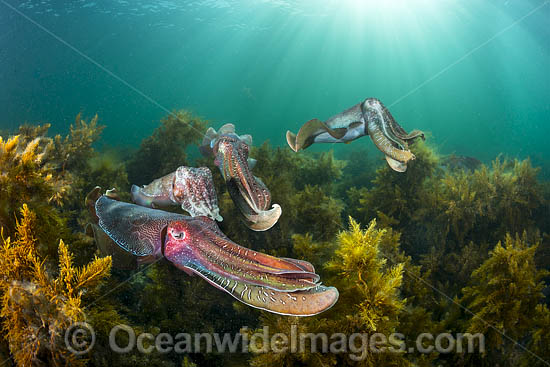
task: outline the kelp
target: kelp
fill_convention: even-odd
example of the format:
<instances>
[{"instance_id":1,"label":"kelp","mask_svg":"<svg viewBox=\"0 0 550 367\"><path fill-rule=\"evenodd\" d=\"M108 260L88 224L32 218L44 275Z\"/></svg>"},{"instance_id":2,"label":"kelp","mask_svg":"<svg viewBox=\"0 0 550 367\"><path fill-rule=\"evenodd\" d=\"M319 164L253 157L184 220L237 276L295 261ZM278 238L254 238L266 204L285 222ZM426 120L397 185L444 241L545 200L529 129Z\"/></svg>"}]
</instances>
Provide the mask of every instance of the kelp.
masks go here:
<instances>
[{"instance_id":1,"label":"kelp","mask_svg":"<svg viewBox=\"0 0 550 367\"><path fill-rule=\"evenodd\" d=\"M291 213L286 214L292 219L297 231L301 232L307 228L307 233L311 233L318 240L329 240L333 238L342 227L341 214L344 208L343 203L337 199L326 195L319 186L311 186L307 185L303 191L299 191L292 199ZM310 220L315 217L315 221Z\"/></svg>"},{"instance_id":2,"label":"kelp","mask_svg":"<svg viewBox=\"0 0 550 367\"><path fill-rule=\"evenodd\" d=\"M362 230L357 222L350 218L350 226L348 231L343 232L338 235L338 246L334 254L335 258L327 264L327 270L336 273L337 287L343 295L347 295L351 304L356 304L357 311L352 319L367 330L375 331L393 329L397 324L397 319L392 319L391 315L397 315L404 308L404 302L399 297L399 289L402 283L404 263L390 264L380 255L380 245L387 234L385 230L376 228L376 220L372 221L366 230Z\"/></svg>"},{"instance_id":3,"label":"kelp","mask_svg":"<svg viewBox=\"0 0 550 367\"><path fill-rule=\"evenodd\" d=\"M70 133L64 138L57 134L54 139L54 148L52 152L52 160L58 163L58 169L64 171L70 171L74 173L81 172L87 168L87 161L92 158L94 154L94 150L92 146L100 137L102 132L105 127L98 124L98 116L97 114L88 122L82 119L80 112L76 117L74 124L70 124Z\"/></svg>"},{"instance_id":4,"label":"kelp","mask_svg":"<svg viewBox=\"0 0 550 367\"><path fill-rule=\"evenodd\" d=\"M264 177L268 176L273 180L275 176L279 176L279 180L284 179L289 181L297 190L301 190L307 185L317 185L329 190L333 188L333 184L342 177L343 170L347 164L346 162L335 158L333 151L318 153L308 153L302 152L297 154L285 148L277 147L272 147L267 141L258 147L254 147L251 151L250 156L257 160L257 164L254 170L265 182ZM272 186L277 187L274 181Z\"/></svg>"},{"instance_id":5,"label":"kelp","mask_svg":"<svg viewBox=\"0 0 550 367\"><path fill-rule=\"evenodd\" d=\"M390 244L385 241L395 241L396 237L389 239L387 230L376 228L376 221L372 221L364 231L357 222L350 218L349 229L339 233L335 242L335 250L332 260L325 265L325 271L332 275L327 282L339 288L340 298L337 304L328 312L312 318L292 318L262 313L261 324L269 326L270 335L277 333L291 335L293 327L299 333L310 333L315 338L322 333L330 336L336 333L343 333L348 336L354 333L362 333L367 339L374 333L381 333L387 336L398 330L400 315L405 312L406 302L400 295L403 278L404 263L390 264L382 257L381 244L385 242L385 246L396 247L395 243ZM372 353L368 344L365 349L336 353L321 353L321 345L317 344L318 349L311 350L312 339L297 353L291 353L290 349L281 353L265 352L252 359L251 366L286 366L303 365L308 366L331 365L352 365L371 366L384 365L405 366L412 365L399 350L402 345L388 341L378 344L378 348L394 348L397 352Z\"/></svg>"},{"instance_id":6,"label":"kelp","mask_svg":"<svg viewBox=\"0 0 550 367\"><path fill-rule=\"evenodd\" d=\"M73 214L82 213L83 207L82 193L91 184L93 171L89 169L89 161L98 155L92 146L99 138L104 127L98 124L97 115L88 123L78 114L67 136L57 135L51 139L47 134L51 124L21 126L17 135L0 139L0 224L5 228L6 234L13 235L14 229L13 214L25 203L31 206L40 219L35 228L38 237L42 239L39 251L49 261L55 259L57 251L56 240L61 238L79 248L76 261L81 264L92 256L90 243L85 237L72 231L70 227L76 228L78 220Z\"/></svg>"},{"instance_id":7,"label":"kelp","mask_svg":"<svg viewBox=\"0 0 550 367\"><path fill-rule=\"evenodd\" d=\"M532 218L537 217L536 213L541 211L545 202L542 194L541 187L537 180L539 170L532 167L529 160L521 161L502 160L498 157L492 164L491 168L484 166L472 173L468 173L462 170L454 173L448 173L436 184L432 186L432 190L425 192L424 198L429 205L416 219L420 224L430 217L439 230L439 236L455 245L462 246L471 240L494 242L508 231L512 233L520 232L524 230L533 230L537 224Z\"/></svg>"},{"instance_id":8,"label":"kelp","mask_svg":"<svg viewBox=\"0 0 550 367\"><path fill-rule=\"evenodd\" d=\"M52 244L53 240L66 235L65 226L65 219L53 204L62 202L67 196L69 191L68 184L64 177L57 175L53 165L47 161L48 153L51 148L51 141L44 141L40 136L27 140L24 136L16 135L5 140L0 137L0 224L4 229L6 235L15 235L15 224L13 220L14 213L25 203L31 205L41 219L34 230L41 238L46 239L45 243ZM56 248L40 248L42 254L55 254Z\"/></svg>"},{"instance_id":9,"label":"kelp","mask_svg":"<svg viewBox=\"0 0 550 367\"><path fill-rule=\"evenodd\" d=\"M371 188L376 175L377 169L381 166L387 164L385 160L375 160L375 158L371 156L370 150L364 148L359 150L346 150L344 154L340 157L347 163L342 171L341 179L337 182L336 189L338 196L344 199L348 205L352 205L352 202L348 200L349 198L346 194L347 191L353 188L357 189L366 188Z\"/></svg>"},{"instance_id":10,"label":"kelp","mask_svg":"<svg viewBox=\"0 0 550 367\"><path fill-rule=\"evenodd\" d=\"M470 286L464 288L462 300L474 314L468 324L468 331L472 333L481 333L485 335L487 348L497 349L501 350L506 347L513 347L516 341L520 340L532 327L534 321L532 317L544 296L542 292L545 286L543 279L549 272L536 269L534 259L537 243L530 245L525 233L521 238L518 234L514 237L507 235L503 245L500 241L491 252L489 258L477 269L472 274Z\"/></svg>"},{"instance_id":11,"label":"kelp","mask_svg":"<svg viewBox=\"0 0 550 367\"><path fill-rule=\"evenodd\" d=\"M76 268L73 264L73 256L63 241L59 241L58 275L54 278L44 266L44 262L37 252L37 239L34 233L34 227L38 217L24 204L21 210L21 219L16 222L16 232L14 237L3 237L0 259L0 283L2 330L9 344L10 351L18 366L29 366L41 363L54 364L84 365L85 361L69 350L63 338L65 331L76 322L86 321L82 298L84 293L93 292L109 274L111 265L110 257L95 259L82 268Z\"/></svg>"},{"instance_id":12,"label":"kelp","mask_svg":"<svg viewBox=\"0 0 550 367\"><path fill-rule=\"evenodd\" d=\"M150 183L152 181L174 171L180 166L190 166L187 150L188 146L192 144L197 144L202 138L206 130L207 121L206 121L186 110L180 110L174 111L161 120L160 125L153 131L152 135L146 138L142 141L139 149L131 156L127 165L128 178L131 184L141 185Z\"/></svg>"},{"instance_id":13,"label":"kelp","mask_svg":"<svg viewBox=\"0 0 550 367\"><path fill-rule=\"evenodd\" d=\"M521 357L520 366L525 367L531 367L548 366L547 362L550 358L550 333L547 331L550 330L550 310L546 304L538 304L532 317L533 326L530 331L530 341L527 347L528 352L524 353Z\"/></svg>"},{"instance_id":14,"label":"kelp","mask_svg":"<svg viewBox=\"0 0 550 367\"><path fill-rule=\"evenodd\" d=\"M363 222L367 222L372 218L382 214L400 223L400 228L414 230L411 226L414 218L424 205L423 195L428 189L428 184L432 179L436 180L441 173L438 163L438 155L424 143L418 142L410 148L417 158L410 163L408 170L404 173L395 172L389 166L385 165L377 169L371 188L364 187L358 188L353 187L348 191L349 213ZM413 238L406 236L405 249L410 249Z\"/></svg>"}]
</instances>

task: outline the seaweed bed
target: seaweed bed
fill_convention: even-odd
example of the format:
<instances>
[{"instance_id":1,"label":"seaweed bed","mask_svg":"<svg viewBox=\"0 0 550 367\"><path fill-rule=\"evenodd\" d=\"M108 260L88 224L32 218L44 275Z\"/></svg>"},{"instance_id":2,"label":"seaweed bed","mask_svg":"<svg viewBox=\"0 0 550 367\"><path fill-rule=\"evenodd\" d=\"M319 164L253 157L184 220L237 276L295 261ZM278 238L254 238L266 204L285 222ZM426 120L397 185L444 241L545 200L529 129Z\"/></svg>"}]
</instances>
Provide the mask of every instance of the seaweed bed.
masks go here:
<instances>
[{"instance_id":1,"label":"seaweed bed","mask_svg":"<svg viewBox=\"0 0 550 367\"><path fill-rule=\"evenodd\" d=\"M355 365L378 366L543 366L550 357L550 316L547 287L550 262L550 186L530 161L497 157L493 162L473 168L449 164L430 146L420 142L411 147L417 158L406 173L396 173L364 151L352 151L338 160L333 153L298 153L265 143L250 150L258 163L254 171L272 191L273 200L284 209L277 226L266 232L252 232L243 225L218 175L214 175L224 221L219 226L229 237L241 245L280 256L304 259L313 263L326 284L337 286L341 296L335 307L315 317L300 318L275 315L248 308L196 277L190 277L165 261L130 271L111 268L111 257L99 257L93 239L85 235L84 227L89 220L83 198L94 186L115 187L127 201L130 184L145 184L184 165L208 166L214 173L217 169L210 160L198 157L196 147L209 123L187 111L177 111L163 119L156 130L135 150L96 149L104 127L99 125L97 115L87 122L78 115L67 136L47 137L49 125L20 127L19 131L0 138L0 224L2 228L0 266L1 328L0 356L6 365L171 366L328 366ZM109 349L109 331L117 324L127 324L140 333L238 333L247 325L249 333L268 325L270 334L291 332L292 328L311 333L402 333L410 341L421 333L484 333L485 353L369 353L358 361L344 353L272 352L236 353L116 353ZM66 327L78 321L92 324L97 337L93 352L83 355L72 354L63 340Z\"/></svg>"}]
</instances>

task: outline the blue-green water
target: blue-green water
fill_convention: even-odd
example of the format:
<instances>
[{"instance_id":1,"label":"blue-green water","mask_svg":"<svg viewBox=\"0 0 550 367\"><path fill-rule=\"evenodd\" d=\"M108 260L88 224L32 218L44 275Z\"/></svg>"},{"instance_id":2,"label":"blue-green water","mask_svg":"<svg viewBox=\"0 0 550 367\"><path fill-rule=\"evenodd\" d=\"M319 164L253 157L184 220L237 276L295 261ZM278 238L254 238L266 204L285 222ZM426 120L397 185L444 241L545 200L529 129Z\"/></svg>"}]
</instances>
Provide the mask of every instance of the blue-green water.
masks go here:
<instances>
[{"instance_id":1,"label":"blue-green water","mask_svg":"<svg viewBox=\"0 0 550 367\"><path fill-rule=\"evenodd\" d=\"M97 113L105 126L104 141L111 144L134 146L154 129L167 110L189 108L219 126L225 122L234 122L240 131L252 134L257 143L267 139L283 146L286 129L296 131L306 121L314 117L324 119L368 97L376 97L383 101L405 129L421 129L431 133L430 141L444 152L453 152L489 160L502 152L512 156L533 156L540 161L545 157L550 126L550 5L541 0L406 0L321 0L293 1L282 0L124 1L28 1L0 0L0 129L14 129L23 122L51 122L53 132L65 132L79 110L87 116ZM358 146L372 144L363 139L353 143Z\"/></svg>"}]
</instances>

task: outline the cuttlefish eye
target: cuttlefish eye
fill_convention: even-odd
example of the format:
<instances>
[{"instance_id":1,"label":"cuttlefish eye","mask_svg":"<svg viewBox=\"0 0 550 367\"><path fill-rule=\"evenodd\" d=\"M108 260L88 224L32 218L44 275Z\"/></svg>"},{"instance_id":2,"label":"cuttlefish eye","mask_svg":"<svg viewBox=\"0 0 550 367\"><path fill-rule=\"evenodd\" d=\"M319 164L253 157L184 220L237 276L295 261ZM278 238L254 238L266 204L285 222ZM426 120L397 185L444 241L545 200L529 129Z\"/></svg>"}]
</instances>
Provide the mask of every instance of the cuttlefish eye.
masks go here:
<instances>
[{"instance_id":1,"label":"cuttlefish eye","mask_svg":"<svg viewBox=\"0 0 550 367\"><path fill-rule=\"evenodd\" d=\"M172 228L171 231L171 235L174 239L179 240L184 240L187 236L186 232L183 230Z\"/></svg>"}]
</instances>

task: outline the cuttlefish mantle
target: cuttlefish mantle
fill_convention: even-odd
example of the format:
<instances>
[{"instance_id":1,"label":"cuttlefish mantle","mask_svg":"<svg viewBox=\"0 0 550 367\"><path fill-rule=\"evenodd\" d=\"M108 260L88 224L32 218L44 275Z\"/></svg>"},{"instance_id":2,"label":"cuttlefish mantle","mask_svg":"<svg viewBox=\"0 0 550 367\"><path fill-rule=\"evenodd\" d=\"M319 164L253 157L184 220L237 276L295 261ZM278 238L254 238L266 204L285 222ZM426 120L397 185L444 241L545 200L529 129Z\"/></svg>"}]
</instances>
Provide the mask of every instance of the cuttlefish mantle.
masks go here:
<instances>
[{"instance_id":1,"label":"cuttlefish mantle","mask_svg":"<svg viewBox=\"0 0 550 367\"><path fill-rule=\"evenodd\" d=\"M307 122L302 126L297 134L287 131L286 138L290 148L296 152L305 149L315 143L348 143L366 135L370 136L377 148L383 152L390 167L396 171L401 172L406 171L408 162L416 158L409 150L409 143L418 138L425 138L423 132L416 130L409 134L398 124L385 106L377 98L368 98L363 101L334 116L323 122L318 119L313 119Z\"/></svg>"}]
</instances>

